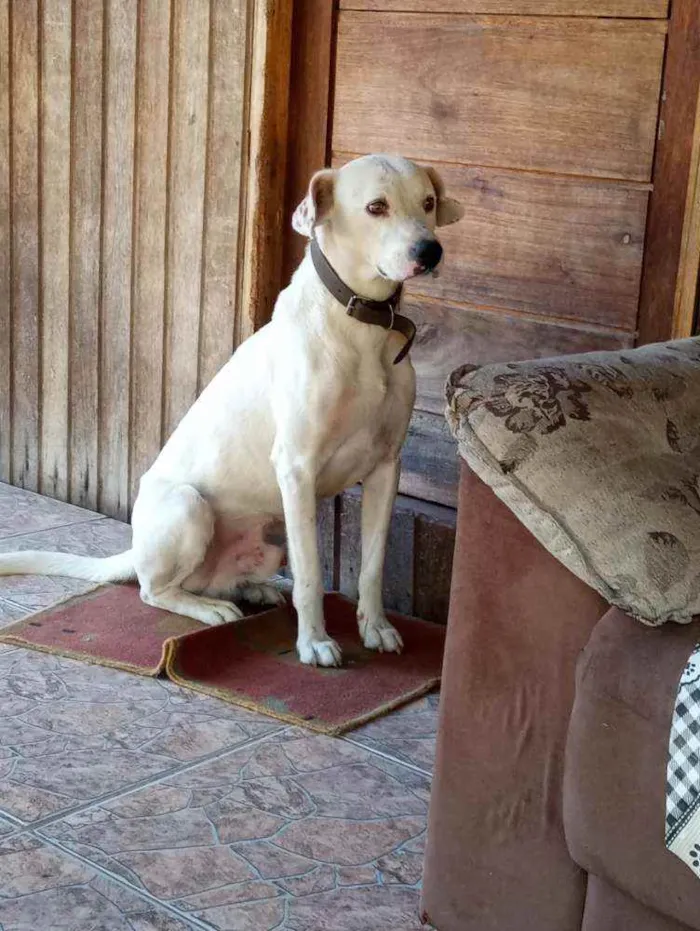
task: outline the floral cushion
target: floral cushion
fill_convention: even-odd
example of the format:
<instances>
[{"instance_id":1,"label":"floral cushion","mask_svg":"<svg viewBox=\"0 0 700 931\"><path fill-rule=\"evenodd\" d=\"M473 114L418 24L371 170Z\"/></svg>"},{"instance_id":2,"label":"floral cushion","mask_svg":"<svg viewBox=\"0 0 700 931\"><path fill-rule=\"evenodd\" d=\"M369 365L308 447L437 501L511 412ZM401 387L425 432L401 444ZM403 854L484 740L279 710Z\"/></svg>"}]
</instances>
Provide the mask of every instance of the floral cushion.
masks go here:
<instances>
[{"instance_id":1,"label":"floral cushion","mask_svg":"<svg viewBox=\"0 0 700 931\"><path fill-rule=\"evenodd\" d=\"M555 557L612 603L653 626L669 620L686 622L700 612L700 337L618 352L593 353L522 363L462 367L453 373L447 384L447 418L465 460Z\"/></svg>"}]
</instances>

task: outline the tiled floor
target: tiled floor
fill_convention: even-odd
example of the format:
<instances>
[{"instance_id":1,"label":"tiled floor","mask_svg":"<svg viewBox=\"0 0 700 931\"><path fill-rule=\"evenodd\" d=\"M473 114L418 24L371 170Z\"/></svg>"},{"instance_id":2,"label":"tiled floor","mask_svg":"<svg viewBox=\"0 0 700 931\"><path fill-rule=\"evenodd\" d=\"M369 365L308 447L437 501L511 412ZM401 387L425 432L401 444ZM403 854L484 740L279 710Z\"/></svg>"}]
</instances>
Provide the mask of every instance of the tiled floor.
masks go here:
<instances>
[{"instance_id":1,"label":"tiled floor","mask_svg":"<svg viewBox=\"0 0 700 931\"><path fill-rule=\"evenodd\" d=\"M0 644L0 931L185 931L193 928L232 931L419 931L418 900L438 701L434 695L338 740L317 736L170 684ZM128 526L0 484L0 551L32 547L106 556L129 546ZM0 627L87 586L67 579L0 578Z\"/></svg>"}]
</instances>

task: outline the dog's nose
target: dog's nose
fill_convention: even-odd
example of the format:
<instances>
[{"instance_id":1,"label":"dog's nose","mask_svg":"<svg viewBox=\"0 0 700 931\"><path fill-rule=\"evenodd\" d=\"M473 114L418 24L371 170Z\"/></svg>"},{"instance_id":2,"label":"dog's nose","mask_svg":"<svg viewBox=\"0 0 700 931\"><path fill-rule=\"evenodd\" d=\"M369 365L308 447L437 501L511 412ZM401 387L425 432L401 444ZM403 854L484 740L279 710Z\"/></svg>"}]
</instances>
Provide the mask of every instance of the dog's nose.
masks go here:
<instances>
[{"instance_id":1,"label":"dog's nose","mask_svg":"<svg viewBox=\"0 0 700 931\"><path fill-rule=\"evenodd\" d=\"M431 271L436 267L442 258L443 250L439 242L435 239L424 239L417 242L412 248L410 254L410 258L414 259L425 271Z\"/></svg>"}]
</instances>

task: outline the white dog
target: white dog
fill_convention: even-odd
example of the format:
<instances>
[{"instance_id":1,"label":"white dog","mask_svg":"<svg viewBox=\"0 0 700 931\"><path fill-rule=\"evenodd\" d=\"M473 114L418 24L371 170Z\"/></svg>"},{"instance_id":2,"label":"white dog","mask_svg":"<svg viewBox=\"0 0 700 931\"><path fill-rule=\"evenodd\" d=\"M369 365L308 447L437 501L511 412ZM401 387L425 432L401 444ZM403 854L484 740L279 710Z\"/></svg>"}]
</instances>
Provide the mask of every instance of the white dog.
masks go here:
<instances>
[{"instance_id":1,"label":"white dog","mask_svg":"<svg viewBox=\"0 0 700 931\"><path fill-rule=\"evenodd\" d=\"M341 663L340 647L326 633L316 529L316 499L336 495L359 481L363 483L361 570L359 580L358 623L365 646L376 650L401 651L401 637L385 616L382 599L383 566L388 527L399 478L399 457L415 399L415 373L407 355L396 362L411 337L410 322L395 313L401 281L434 269L443 254L433 229L461 218L462 207L446 197L438 174L399 157L366 156L335 170L318 171L293 218L294 229L313 240L289 286L279 294L272 321L243 343L189 410L142 481L132 515L133 549L105 559L40 552L0 554L0 574L29 573L70 576L98 582L138 580L144 602L212 625L240 618L242 613L229 599L236 595L252 601L276 604L282 597L266 580L276 573L284 554L284 531L294 577L293 601L298 613L298 654L302 663L330 666Z\"/></svg>"}]
</instances>

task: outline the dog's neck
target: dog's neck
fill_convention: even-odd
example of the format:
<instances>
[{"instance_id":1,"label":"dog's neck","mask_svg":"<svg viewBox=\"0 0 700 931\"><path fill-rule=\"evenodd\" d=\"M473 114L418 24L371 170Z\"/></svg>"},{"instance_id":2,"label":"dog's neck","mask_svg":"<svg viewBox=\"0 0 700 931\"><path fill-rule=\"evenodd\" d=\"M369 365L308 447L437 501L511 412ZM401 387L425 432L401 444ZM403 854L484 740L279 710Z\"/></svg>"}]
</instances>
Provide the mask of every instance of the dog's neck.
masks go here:
<instances>
[{"instance_id":1,"label":"dog's neck","mask_svg":"<svg viewBox=\"0 0 700 931\"><path fill-rule=\"evenodd\" d=\"M325 225L316 228L315 237L326 258L342 281L360 297L376 301L385 301L394 294L399 284L381 276L376 268L359 255L348 250L347 245L340 245L329 228Z\"/></svg>"}]
</instances>

